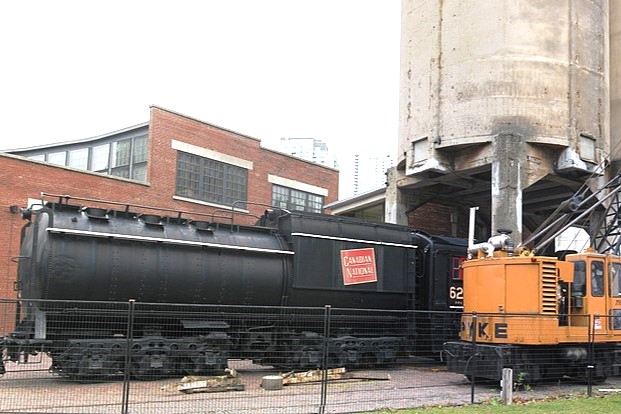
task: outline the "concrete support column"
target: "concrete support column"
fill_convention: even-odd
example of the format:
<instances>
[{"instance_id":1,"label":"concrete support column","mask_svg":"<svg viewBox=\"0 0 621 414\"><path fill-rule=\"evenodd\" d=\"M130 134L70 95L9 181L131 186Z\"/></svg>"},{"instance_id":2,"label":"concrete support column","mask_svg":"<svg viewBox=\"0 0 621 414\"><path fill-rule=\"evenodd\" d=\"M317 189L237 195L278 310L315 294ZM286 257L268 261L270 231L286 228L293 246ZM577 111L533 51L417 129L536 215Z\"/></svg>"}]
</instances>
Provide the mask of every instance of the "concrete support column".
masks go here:
<instances>
[{"instance_id":1,"label":"concrete support column","mask_svg":"<svg viewBox=\"0 0 621 414\"><path fill-rule=\"evenodd\" d=\"M403 191L399 189L397 185L399 178L404 177L402 173L393 167L388 170L387 179L388 184L385 195L385 222L403 225L408 225L408 219L406 212L408 208L406 195Z\"/></svg>"},{"instance_id":2,"label":"concrete support column","mask_svg":"<svg viewBox=\"0 0 621 414\"><path fill-rule=\"evenodd\" d=\"M610 143L612 167L611 173L614 174L621 168L621 2L617 1L610 1L610 62L610 98L611 102L610 107Z\"/></svg>"},{"instance_id":3,"label":"concrete support column","mask_svg":"<svg viewBox=\"0 0 621 414\"><path fill-rule=\"evenodd\" d=\"M491 236L495 235L498 229L508 229L512 231L512 238L516 244L522 242L522 198L523 184L522 175L526 166L526 143L521 136L514 134L501 134L494 136L493 151L491 198L491 210L492 232Z\"/></svg>"}]
</instances>

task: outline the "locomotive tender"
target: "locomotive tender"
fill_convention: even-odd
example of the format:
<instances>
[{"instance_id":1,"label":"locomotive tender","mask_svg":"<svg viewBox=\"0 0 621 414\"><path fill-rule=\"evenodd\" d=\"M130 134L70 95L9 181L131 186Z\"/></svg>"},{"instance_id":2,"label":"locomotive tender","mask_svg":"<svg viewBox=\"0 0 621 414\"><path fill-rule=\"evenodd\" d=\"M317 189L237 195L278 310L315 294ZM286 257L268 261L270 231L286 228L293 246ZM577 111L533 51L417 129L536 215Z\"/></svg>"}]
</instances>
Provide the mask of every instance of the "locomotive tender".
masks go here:
<instances>
[{"instance_id":1,"label":"locomotive tender","mask_svg":"<svg viewBox=\"0 0 621 414\"><path fill-rule=\"evenodd\" d=\"M458 322L463 299L460 266L466 256L466 240L433 236L396 225L373 223L337 216L270 210L253 226L192 219L179 211L174 217L137 213L131 205L115 209L70 204L68 195L35 211L26 210L24 216L29 220L23 229L17 283L19 292L18 323L14 333L0 344L8 362L15 362L26 353L46 352L52 358L52 370L73 379L107 379L121 374L131 346L131 375L136 378L152 378L188 374L202 374L225 369L228 358L241 358L289 369L304 369L320 367L320 351L327 341L332 365L349 366L393 364L405 345L421 354L440 353L443 342L457 335L458 323L448 328L446 317ZM329 338L324 338L322 321L307 320L303 325L277 321L266 321L264 317L244 310L244 306L295 307L323 307L327 305L352 310L348 315L334 316ZM102 315L79 308L70 301L95 301L107 309L104 322L98 328L80 329ZM112 311L106 303L136 303L131 345L128 341L126 313ZM235 306L239 313L207 312L201 305ZM364 331L365 321L386 325L382 333L370 334ZM424 311L455 311L451 313L402 312L371 315L371 310ZM165 304L184 304L184 312L173 313ZM0 360L0 374L6 369Z\"/></svg>"}]
</instances>

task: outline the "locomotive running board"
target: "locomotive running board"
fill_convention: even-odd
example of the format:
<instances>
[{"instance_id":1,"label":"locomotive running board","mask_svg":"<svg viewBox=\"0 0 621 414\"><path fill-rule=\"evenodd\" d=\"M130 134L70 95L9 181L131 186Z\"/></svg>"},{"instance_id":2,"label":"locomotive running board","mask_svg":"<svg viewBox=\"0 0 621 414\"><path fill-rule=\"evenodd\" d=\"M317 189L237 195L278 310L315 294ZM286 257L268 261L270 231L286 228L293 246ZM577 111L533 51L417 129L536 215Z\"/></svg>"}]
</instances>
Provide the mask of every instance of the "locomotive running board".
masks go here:
<instances>
[{"instance_id":1,"label":"locomotive running board","mask_svg":"<svg viewBox=\"0 0 621 414\"><path fill-rule=\"evenodd\" d=\"M85 237L93 237L113 239L143 242L159 243L175 245L201 247L208 247L216 249L221 249L252 252L259 253L273 254L294 255L295 253L291 251L250 247L228 245L212 243L190 241L186 240L172 239L144 236L101 232L96 232L80 230L56 228L47 228L47 232L54 234L66 234Z\"/></svg>"}]
</instances>

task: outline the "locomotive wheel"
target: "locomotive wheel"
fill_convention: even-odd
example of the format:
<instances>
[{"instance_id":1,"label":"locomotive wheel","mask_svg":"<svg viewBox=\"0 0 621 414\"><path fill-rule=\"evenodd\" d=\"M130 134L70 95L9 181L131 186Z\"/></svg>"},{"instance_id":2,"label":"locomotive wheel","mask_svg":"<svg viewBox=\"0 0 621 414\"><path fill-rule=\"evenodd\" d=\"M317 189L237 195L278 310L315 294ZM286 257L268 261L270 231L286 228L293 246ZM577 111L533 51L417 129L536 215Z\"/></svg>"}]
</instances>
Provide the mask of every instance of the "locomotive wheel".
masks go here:
<instances>
[{"instance_id":1,"label":"locomotive wheel","mask_svg":"<svg viewBox=\"0 0 621 414\"><path fill-rule=\"evenodd\" d=\"M172 375L174 371L172 362L169 354L170 350L162 341L151 341L143 344L135 344L132 348L132 363L130 373L135 379L142 380L154 380L164 378Z\"/></svg>"},{"instance_id":2,"label":"locomotive wheel","mask_svg":"<svg viewBox=\"0 0 621 414\"><path fill-rule=\"evenodd\" d=\"M149 355L144 355L140 357L136 357L132 364L131 371L132 377L139 380L155 380L164 378L170 376L173 372L169 367L170 364L166 355L162 354L153 354Z\"/></svg>"}]
</instances>

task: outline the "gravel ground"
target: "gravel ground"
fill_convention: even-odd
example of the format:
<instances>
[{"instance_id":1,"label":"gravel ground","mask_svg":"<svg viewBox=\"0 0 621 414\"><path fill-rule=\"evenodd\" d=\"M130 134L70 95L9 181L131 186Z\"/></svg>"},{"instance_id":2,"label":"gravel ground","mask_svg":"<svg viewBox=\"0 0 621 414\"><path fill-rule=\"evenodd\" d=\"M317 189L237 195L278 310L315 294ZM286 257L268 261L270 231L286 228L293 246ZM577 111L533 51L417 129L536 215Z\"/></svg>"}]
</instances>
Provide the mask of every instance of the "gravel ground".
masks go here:
<instances>
[{"instance_id":1,"label":"gravel ground","mask_svg":"<svg viewBox=\"0 0 621 414\"><path fill-rule=\"evenodd\" d=\"M263 390L260 386L263 375L274 375L277 371L242 361L232 361L230 365L238 371L246 390L215 393L184 394L170 389L180 379L172 379L156 381L131 381L129 389L129 412L133 414L153 414L157 413L184 414L192 413L211 414L242 414L318 413L321 405L321 384L290 385L276 391ZM447 372L443 367L426 364L418 364L389 369L372 371L356 371L357 374L377 377L385 379L332 381L327 386L325 413L350 413L388 408L393 409L434 405L458 405L471 403L471 385L463 376ZM122 381L90 384L75 383L53 375L48 372L49 361L44 358L37 362L18 366L14 364L7 365L8 373L0 379L0 413L122 413L123 387ZM587 385L568 382L533 385L530 390L515 392L514 397L520 399L541 399L553 396L586 394ZM489 384L475 386L475 402L481 402L499 396L499 387ZM594 392L606 388L621 388L621 378L614 378L594 388Z\"/></svg>"}]
</instances>

